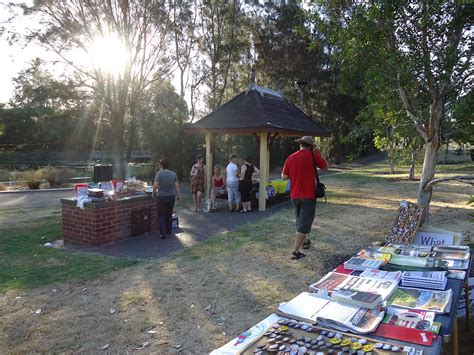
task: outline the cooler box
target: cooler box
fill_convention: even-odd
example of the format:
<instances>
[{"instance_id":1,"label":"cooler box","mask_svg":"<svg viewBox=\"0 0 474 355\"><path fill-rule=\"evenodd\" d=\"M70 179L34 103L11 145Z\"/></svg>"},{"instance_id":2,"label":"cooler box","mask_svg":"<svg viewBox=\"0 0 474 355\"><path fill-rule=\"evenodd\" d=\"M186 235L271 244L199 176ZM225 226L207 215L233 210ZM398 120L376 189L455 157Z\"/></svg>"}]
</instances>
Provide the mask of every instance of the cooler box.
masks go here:
<instances>
[{"instance_id":1,"label":"cooler box","mask_svg":"<svg viewBox=\"0 0 474 355\"><path fill-rule=\"evenodd\" d=\"M285 194L287 190L288 181L286 180L276 179L271 182L275 189L277 194Z\"/></svg>"}]
</instances>

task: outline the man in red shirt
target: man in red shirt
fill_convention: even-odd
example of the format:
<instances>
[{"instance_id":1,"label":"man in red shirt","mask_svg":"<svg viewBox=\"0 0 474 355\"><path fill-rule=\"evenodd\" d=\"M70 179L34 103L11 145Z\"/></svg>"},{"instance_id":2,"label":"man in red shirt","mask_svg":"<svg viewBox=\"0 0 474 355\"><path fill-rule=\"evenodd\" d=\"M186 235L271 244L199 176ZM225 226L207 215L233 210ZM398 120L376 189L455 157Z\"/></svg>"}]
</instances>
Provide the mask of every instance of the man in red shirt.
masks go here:
<instances>
[{"instance_id":1,"label":"man in red shirt","mask_svg":"<svg viewBox=\"0 0 474 355\"><path fill-rule=\"evenodd\" d=\"M300 248L309 249L311 241L306 237L310 232L315 215L316 199L316 189L315 185L316 179L316 167L327 171L328 165L326 161L316 148L313 138L308 135L296 140L300 145L300 150L288 157L285 163L281 176L283 180L290 179L290 194L296 213L296 228L294 249L291 259L297 260L307 255L300 252Z\"/></svg>"}]
</instances>

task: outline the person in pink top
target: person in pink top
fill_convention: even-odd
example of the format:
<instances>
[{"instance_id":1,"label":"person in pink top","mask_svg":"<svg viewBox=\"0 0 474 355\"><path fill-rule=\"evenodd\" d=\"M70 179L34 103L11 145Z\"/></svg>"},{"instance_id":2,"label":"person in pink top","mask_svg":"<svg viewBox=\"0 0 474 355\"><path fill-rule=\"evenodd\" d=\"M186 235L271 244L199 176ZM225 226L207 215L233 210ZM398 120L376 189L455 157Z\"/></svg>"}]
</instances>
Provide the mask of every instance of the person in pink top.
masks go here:
<instances>
[{"instance_id":1,"label":"person in pink top","mask_svg":"<svg viewBox=\"0 0 474 355\"><path fill-rule=\"evenodd\" d=\"M225 194L226 192L226 186L224 177L223 177L221 172L221 168L218 164L214 166L212 181L211 196L211 210L215 211L217 209L216 198Z\"/></svg>"},{"instance_id":2,"label":"person in pink top","mask_svg":"<svg viewBox=\"0 0 474 355\"><path fill-rule=\"evenodd\" d=\"M328 166L326 161L316 148L313 138L308 135L296 140L300 145L300 150L288 157L285 163L281 176L283 180L290 179L290 196L295 209L296 219L296 228L294 248L291 259L297 260L307 255L301 252L299 248L308 249L311 243L307 236L310 232L315 215L316 201L316 168L327 170Z\"/></svg>"}]
</instances>

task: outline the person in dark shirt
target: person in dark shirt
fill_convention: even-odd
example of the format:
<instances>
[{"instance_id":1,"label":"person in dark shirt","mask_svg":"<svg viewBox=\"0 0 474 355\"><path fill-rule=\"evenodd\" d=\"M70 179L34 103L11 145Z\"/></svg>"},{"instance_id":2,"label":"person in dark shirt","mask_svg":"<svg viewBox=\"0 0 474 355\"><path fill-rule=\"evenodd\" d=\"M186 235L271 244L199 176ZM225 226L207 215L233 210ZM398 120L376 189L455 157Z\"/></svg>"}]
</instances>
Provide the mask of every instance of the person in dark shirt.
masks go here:
<instances>
[{"instance_id":1,"label":"person in dark shirt","mask_svg":"<svg viewBox=\"0 0 474 355\"><path fill-rule=\"evenodd\" d=\"M251 211L251 202L250 195L252 188L253 180L253 176L260 173L258 168L255 167L252 163L252 158L249 156L247 156L241 168L240 180L239 185L239 191L241 195L242 207L241 213L246 213Z\"/></svg>"},{"instance_id":2,"label":"person in dark shirt","mask_svg":"<svg viewBox=\"0 0 474 355\"><path fill-rule=\"evenodd\" d=\"M163 239L172 233L172 218L173 210L176 198L180 201L180 190L178 180L176 173L168 169L169 167L169 162L165 159L160 159L160 168L155 177L152 196L156 198L157 210L157 214L159 225L160 238Z\"/></svg>"}]
</instances>

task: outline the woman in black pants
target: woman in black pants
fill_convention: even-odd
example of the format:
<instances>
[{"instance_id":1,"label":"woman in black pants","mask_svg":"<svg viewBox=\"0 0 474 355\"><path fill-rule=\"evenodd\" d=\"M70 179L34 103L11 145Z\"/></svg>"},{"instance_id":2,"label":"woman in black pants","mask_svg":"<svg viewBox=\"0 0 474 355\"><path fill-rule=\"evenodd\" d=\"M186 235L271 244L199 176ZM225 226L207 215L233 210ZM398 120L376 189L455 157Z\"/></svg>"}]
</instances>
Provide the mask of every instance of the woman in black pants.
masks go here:
<instances>
[{"instance_id":1,"label":"woman in black pants","mask_svg":"<svg viewBox=\"0 0 474 355\"><path fill-rule=\"evenodd\" d=\"M172 216L176 197L180 201L180 194L179 185L176 173L168 169L170 163L165 159L160 159L160 169L156 175L153 187L153 197L156 197L158 222L159 222L160 239L163 239L172 233Z\"/></svg>"},{"instance_id":2,"label":"woman in black pants","mask_svg":"<svg viewBox=\"0 0 474 355\"><path fill-rule=\"evenodd\" d=\"M250 195L252 188L253 181L252 179L254 174L259 174L259 169L255 167L252 163L252 158L249 156L247 156L241 168L241 173L240 175L241 179L239 182L239 191L241 195L242 204L243 208L240 212L242 213L246 213L251 211L251 204Z\"/></svg>"}]
</instances>

